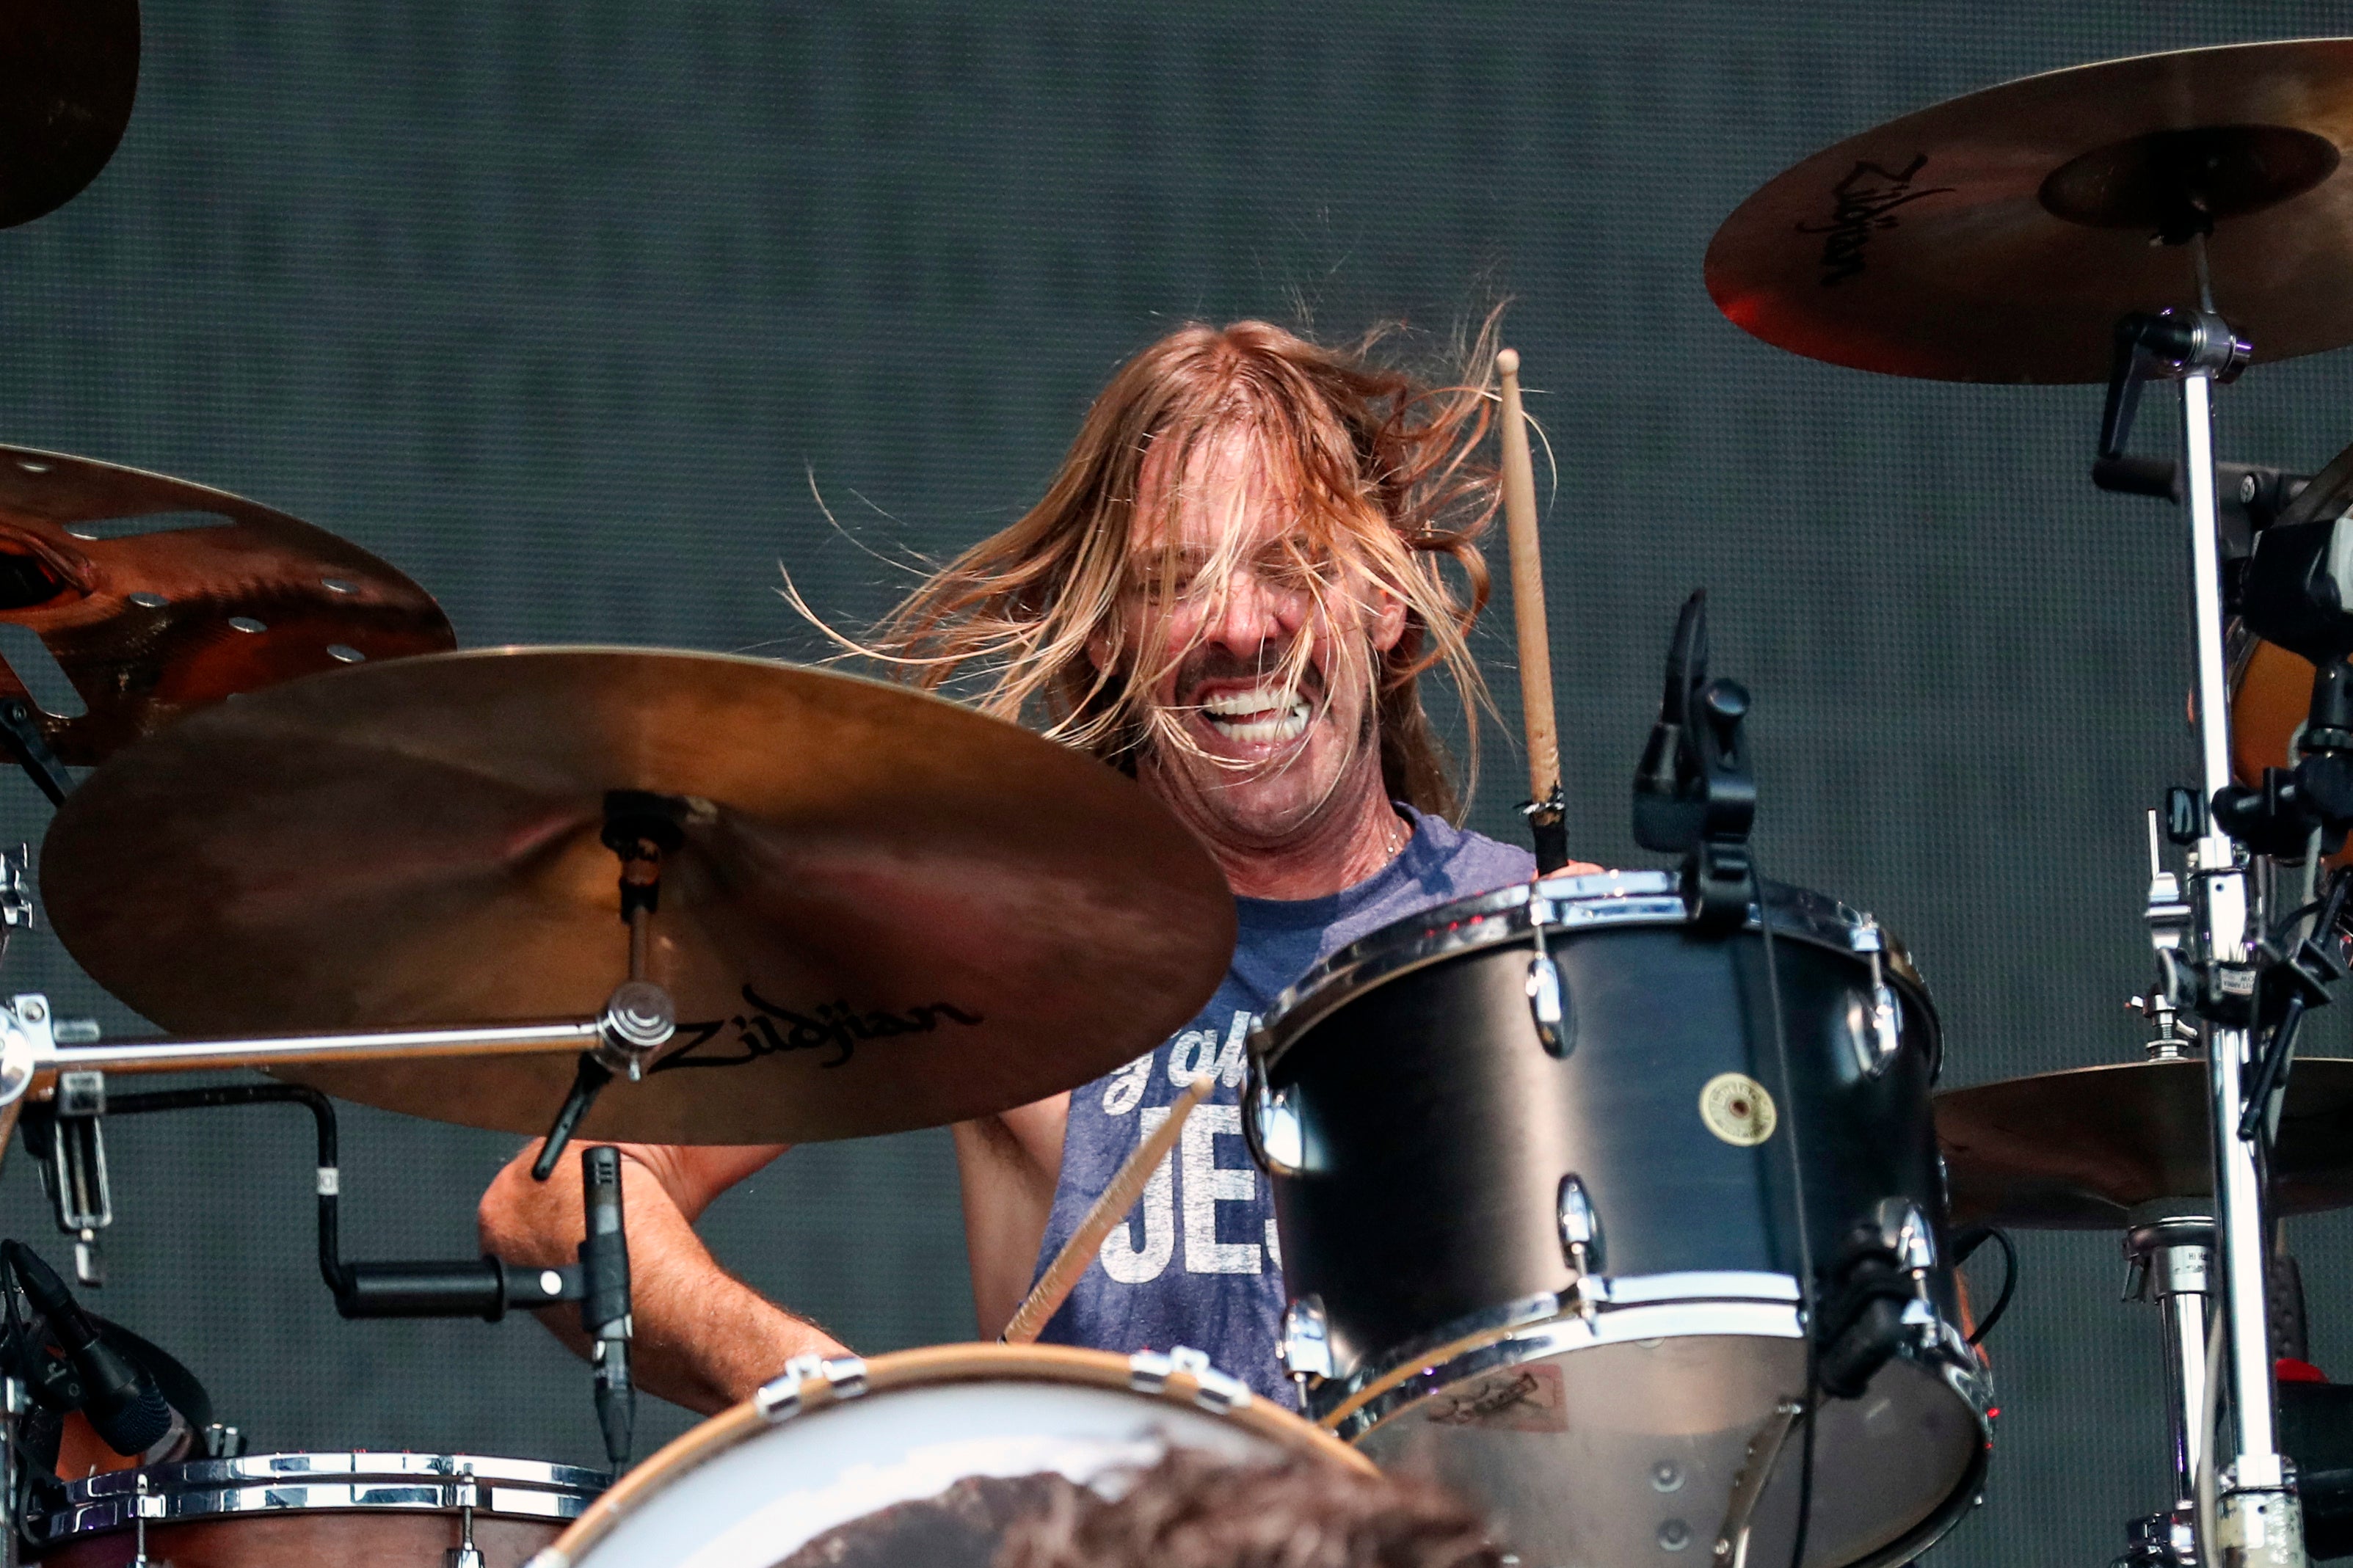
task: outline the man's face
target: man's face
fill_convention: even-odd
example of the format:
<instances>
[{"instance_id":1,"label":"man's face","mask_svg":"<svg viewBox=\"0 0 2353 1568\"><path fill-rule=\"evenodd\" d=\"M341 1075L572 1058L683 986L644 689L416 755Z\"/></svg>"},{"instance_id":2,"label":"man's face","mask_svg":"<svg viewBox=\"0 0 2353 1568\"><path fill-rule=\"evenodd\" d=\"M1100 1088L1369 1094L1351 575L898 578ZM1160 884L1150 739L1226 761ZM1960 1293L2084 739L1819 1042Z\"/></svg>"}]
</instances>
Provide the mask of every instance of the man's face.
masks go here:
<instances>
[{"instance_id":1,"label":"man's face","mask_svg":"<svg viewBox=\"0 0 2353 1568\"><path fill-rule=\"evenodd\" d=\"M1314 554L1263 472L1255 442L1240 433L1198 446L1183 476L1156 449L1145 459L1124 605L1126 646L1165 661L1164 650L1185 650L1151 685L1147 697L1187 743L1156 736L1139 767L1139 775L1195 828L1217 844L1242 850L1281 848L1310 832L1324 814L1379 785L1377 731L1370 708L1372 663L1402 636L1404 607L1359 574L1337 573ZM1173 557L1169 552L1168 499L1179 483ZM1201 569L1229 557L1230 573L1206 574ZM1322 573L1321 607L1308 572Z\"/></svg>"}]
</instances>

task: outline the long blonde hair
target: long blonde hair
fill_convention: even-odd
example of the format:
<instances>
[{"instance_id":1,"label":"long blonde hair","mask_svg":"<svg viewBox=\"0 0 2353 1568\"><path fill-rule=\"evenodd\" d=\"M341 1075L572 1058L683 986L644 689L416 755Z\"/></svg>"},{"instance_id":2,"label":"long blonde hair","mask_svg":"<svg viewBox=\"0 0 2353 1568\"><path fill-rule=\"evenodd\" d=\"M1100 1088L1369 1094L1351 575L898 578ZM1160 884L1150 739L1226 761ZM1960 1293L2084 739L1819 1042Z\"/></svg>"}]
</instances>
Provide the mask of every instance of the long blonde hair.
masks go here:
<instances>
[{"instance_id":1,"label":"long blonde hair","mask_svg":"<svg viewBox=\"0 0 2353 1568\"><path fill-rule=\"evenodd\" d=\"M850 649L885 661L923 689L954 686L984 711L1019 721L1132 771L1140 753L1177 732L1148 699L1153 682L1189 649L1126 646L1121 595L1137 592L1138 494L1147 453L1163 447L1171 476L1184 476L1210 442L1240 431L1252 442L1264 479L1296 521L1287 545L1303 587L1323 605L1336 583L1365 583L1403 605L1405 632L1377 661L1355 659L1373 683L1385 785L1391 796L1457 820L1463 804L1453 764L1420 703L1418 677L1442 664L1461 695L1472 758L1486 688L1464 640L1490 590L1478 542L1497 508L1495 470L1477 456L1493 401L1484 383L1495 324L1492 316L1461 359L1482 369L1477 379L1440 386L1372 360L1378 333L1351 350L1329 349L1271 323L1187 324L1128 360L1094 402L1042 500L1018 521L934 571ZM1193 568L1193 591L1229 572L1240 545L1229 538L1208 563ZM1174 552L1178 484L1170 483L1163 542ZM1142 593L1171 594L1166 573L1145 574ZM1459 591L1442 571L1451 560L1463 575Z\"/></svg>"}]
</instances>

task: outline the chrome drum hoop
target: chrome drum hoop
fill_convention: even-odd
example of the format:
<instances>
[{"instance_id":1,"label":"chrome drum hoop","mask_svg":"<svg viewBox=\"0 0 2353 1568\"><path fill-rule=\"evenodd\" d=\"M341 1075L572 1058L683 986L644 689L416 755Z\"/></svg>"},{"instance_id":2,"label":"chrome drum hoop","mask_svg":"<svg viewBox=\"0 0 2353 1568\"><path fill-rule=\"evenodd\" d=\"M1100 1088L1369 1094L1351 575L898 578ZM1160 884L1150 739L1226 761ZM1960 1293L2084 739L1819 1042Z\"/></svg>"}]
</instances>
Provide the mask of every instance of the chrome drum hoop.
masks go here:
<instances>
[{"instance_id":1,"label":"chrome drum hoop","mask_svg":"<svg viewBox=\"0 0 2353 1568\"><path fill-rule=\"evenodd\" d=\"M66 1485L66 1504L31 1521L37 1542L47 1546L84 1535L132 1528L137 1482L143 1475L150 1486L150 1524L310 1510L400 1510L456 1512L464 1507L465 1470L470 1469L477 1514L555 1521L574 1521L610 1484L608 1475L582 1468L491 1457L350 1451L340 1453L283 1453L205 1460L108 1472Z\"/></svg>"},{"instance_id":2,"label":"chrome drum hoop","mask_svg":"<svg viewBox=\"0 0 2353 1568\"><path fill-rule=\"evenodd\" d=\"M1324 1017L1376 984L1462 952L1549 934L1613 927L1681 925L1691 920L1676 872L1630 869L1516 884L1421 912L1335 952L1281 994L1250 1037L1250 1056L1271 1072L1292 1045ZM1857 938L1869 918L1835 899L1787 884L1767 884L1764 896L1774 935L1860 956ZM1941 1057L1935 1011L1907 950L1891 934L1879 930L1889 976L1905 988L1929 1024L1932 1054ZM1761 930L1760 906L1751 903L1744 926Z\"/></svg>"},{"instance_id":3,"label":"chrome drum hoop","mask_svg":"<svg viewBox=\"0 0 2353 1568\"><path fill-rule=\"evenodd\" d=\"M1373 1361L1345 1380L1326 1380L1307 1391L1303 1402L1310 1418L1351 1445L1410 1405L1467 1379L1553 1355L1606 1345L1701 1336L1727 1336L1799 1340L1804 1337L1796 1281L1784 1275L1693 1273L1592 1281L1588 1296L1595 1310L1556 1298L1541 1312L1537 1298L1465 1319ZM1939 1343L1931 1351L1907 1336L1896 1356L1933 1369L1960 1397L1989 1442L1994 1397L1990 1378L1975 1349L1953 1325L1939 1321Z\"/></svg>"},{"instance_id":4,"label":"chrome drum hoop","mask_svg":"<svg viewBox=\"0 0 2353 1568\"><path fill-rule=\"evenodd\" d=\"M1369 1358L1347 1378L1319 1383L1302 1401L1311 1418L1350 1443L1391 1414L1457 1380L1535 1357L1596 1345L1705 1334L1800 1339L1798 1282L1786 1275L1744 1271L1696 1271L1649 1276L1580 1280L1570 1296L1535 1296L1451 1321L1428 1334ZM1525 1342L1546 1347L1499 1357L1497 1348Z\"/></svg>"}]
</instances>

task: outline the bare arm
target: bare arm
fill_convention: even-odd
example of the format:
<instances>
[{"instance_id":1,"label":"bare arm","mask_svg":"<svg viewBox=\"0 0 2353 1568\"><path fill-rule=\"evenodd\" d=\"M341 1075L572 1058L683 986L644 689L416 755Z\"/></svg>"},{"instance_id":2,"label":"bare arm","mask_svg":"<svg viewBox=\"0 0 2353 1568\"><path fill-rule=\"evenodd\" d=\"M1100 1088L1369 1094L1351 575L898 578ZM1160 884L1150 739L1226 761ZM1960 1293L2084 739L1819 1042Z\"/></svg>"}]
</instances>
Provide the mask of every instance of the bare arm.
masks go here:
<instances>
[{"instance_id":1,"label":"bare arm","mask_svg":"<svg viewBox=\"0 0 2353 1568\"><path fill-rule=\"evenodd\" d=\"M772 1162L786 1146L702 1147L622 1144L624 1204L636 1328L634 1371L643 1388L707 1415L739 1402L797 1354L842 1354L845 1347L815 1324L788 1313L723 1269L693 1230L693 1223L719 1194ZM477 1218L484 1248L512 1262L543 1267L574 1261L585 1225L581 1178L576 1160L565 1159L546 1184L533 1181L529 1168L542 1145L534 1141L503 1168L481 1198ZM538 1315L575 1353L587 1353L575 1308L543 1309Z\"/></svg>"},{"instance_id":2,"label":"bare arm","mask_svg":"<svg viewBox=\"0 0 2353 1568\"><path fill-rule=\"evenodd\" d=\"M1066 1093L992 1117L955 1126L977 1327L983 1340L997 1338L1028 1293L1048 1224L1059 1176L1069 1097Z\"/></svg>"}]
</instances>

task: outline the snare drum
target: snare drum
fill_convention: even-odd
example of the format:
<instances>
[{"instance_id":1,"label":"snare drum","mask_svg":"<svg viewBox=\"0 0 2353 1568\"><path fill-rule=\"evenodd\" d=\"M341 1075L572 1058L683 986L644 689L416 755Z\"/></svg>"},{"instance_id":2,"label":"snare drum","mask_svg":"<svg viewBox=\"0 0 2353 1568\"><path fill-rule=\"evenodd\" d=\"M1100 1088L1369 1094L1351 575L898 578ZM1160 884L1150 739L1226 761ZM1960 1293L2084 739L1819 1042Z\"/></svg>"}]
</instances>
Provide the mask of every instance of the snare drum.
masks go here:
<instances>
[{"instance_id":1,"label":"snare drum","mask_svg":"<svg viewBox=\"0 0 2353 1568\"><path fill-rule=\"evenodd\" d=\"M1174 1447L1203 1450L1231 1463L1269 1462L1303 1453L1365 1472L1372 1467L1349 1448L1186 1351L1127 1357L1065 1347L955 1344L859 1359L798 1360L754 1398L688 1432L628 1475L533 1562L531 1568L786 1568L920 1563L927 1568L987 1568L1006 1525L1082 1487L1109 1490Z\"/></svg>"},{"instance_id":2,"label":"snare drum","mask_svg":"<svg viewBox=\"0 0 2353 1568\"><path fill-rule=\"evenodd\" d=\"M357 1451L340 1453L282 1453L156 1466L102 1474L66 1486L64 1505L33 1520L34 1554L48 1568L119 1568L138 1555L140 1503L145 1501L144 1555L171 1568L275 1568L298 1564L364 1564L366 1568L446 1568L448 1554L471 1539L486 1568L515 1568L581 1515L608 1479L588 1469L498 1458Z\"/></svg>"},{"instance_id":3,"label":"snare drum","mask_svg":"<svg viewBox=\"0 0 2353 1568\"><path fill-rule=\"evenodd\" d=\"M1823 1354L1863 1381L1859 1396L1818 1402L1806 1562L1822 1568L1904 1561L1936 1540L1970 1502L1987 1460L1990 1389L1959 1322L1929 1096L1940 1055L1936 1017L1902 951L1871 921L1811 892L1771 888L1772 967L1757 924L1718 935L1697 931L1669 873L1629 872L1521 885L1414 916L1335 954L1283 996L1254 1038L1244 1129L1272 1180L1290 1309L1283 1352L1312 1417L1377 1460L1484 1500L1498 1532L1531 1563L1669 1567L1746 1545L1747 1562L1787 1563L1793 1542L1809 1366L1799 1280L1808 1249L1837 1321L1867 1286L1873 1311Z\"/></svg>"}]
</instances>

